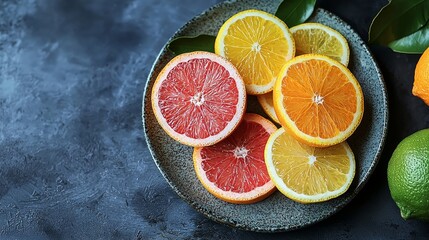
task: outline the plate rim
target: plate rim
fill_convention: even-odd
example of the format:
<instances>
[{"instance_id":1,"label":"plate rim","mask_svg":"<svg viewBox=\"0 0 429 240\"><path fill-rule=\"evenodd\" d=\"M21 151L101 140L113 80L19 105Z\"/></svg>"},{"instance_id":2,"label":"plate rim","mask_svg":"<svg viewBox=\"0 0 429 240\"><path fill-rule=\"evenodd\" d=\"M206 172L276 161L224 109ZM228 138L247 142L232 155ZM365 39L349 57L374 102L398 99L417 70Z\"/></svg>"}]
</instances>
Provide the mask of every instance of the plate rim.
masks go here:
<instances>
[{"instance_id":1,"label":"plate rim","mask_svg":"<svg viewBox=\"0 0 429 240\"><path fill-rule=\"evenodd\" d=\"M303 228L309 226L327 219L338 213L342 209L351 202L367 183L374 172L379 161L385 145L388 132L389 118L389 104L387 88L383 75L373 53L370 51L368 46L354 29L346 22L336 15L325 9L318 7L314 9L312 16L317 13L326 14L337 22L343 23L346 28L356 35L358 44L361 45L365 52L371 59L371 61L374 65L378 81L382 87L382 95L383 109L385 113L383 120L383 129L381 138L375 155L361 183L357 185L353 192L349 195L340 203L327 215L313 220L300 225L289 227L285 226L278 228L273 228L269 229L263 228L252 228L238 223L234 223L215 216L215 215L201 207L190 199L190 197L183 193L176 187L174 183L161 168L161 162L156 158L156 153L152 145L152 141L148 136L148 132L145 115L145 101L147 94L152 91L149 90L150 80L152 77L157 64L160 59L164 54L168 53L167 46L170 41L179 36L179 33L183 31L187 26L199 20L203 16L217 8L231 1L226 1L215 4L184 23L166 42L162 47L154 61L147 77L143 92L142 105L142 121L145 139L152 158L161 174L177 195L189 205L197 211L213 221L238 229L248 231L275 233L276 232L285 232Z\"/></svg>"}]
</instances>

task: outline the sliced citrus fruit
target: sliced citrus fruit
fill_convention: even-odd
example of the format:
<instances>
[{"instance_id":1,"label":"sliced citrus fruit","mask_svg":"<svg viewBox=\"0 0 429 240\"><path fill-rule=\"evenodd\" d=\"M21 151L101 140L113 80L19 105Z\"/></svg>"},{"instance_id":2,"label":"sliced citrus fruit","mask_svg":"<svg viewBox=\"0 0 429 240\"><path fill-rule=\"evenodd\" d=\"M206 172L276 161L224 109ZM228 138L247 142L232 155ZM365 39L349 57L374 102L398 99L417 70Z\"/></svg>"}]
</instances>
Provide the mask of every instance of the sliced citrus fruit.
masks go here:
<instances>
[{"instance_id":1,"label":"sliced citrus fruit","mask_svg":"<svg viewBox=\"0 0 429 240\"><path fill-rule=\"evenodd\" d=\"M214 144L225 138L237 127L245 112L246 96L245 86L243 81L236 69L229 61L213 53L205 52L193 52L179 55L170 61L159 74L154 84L151 97L153 110L156 118L161 126L173 139L190 146L206 146Z\"/></svg>"},{"instance_id":2,"label":"sliced citrus fruit","mask_svg":"<svg viewBox=\"0 0 429 240\"><path fill-rule=\"evenodd\" d=\"M269 175L276 186L284 195L293 200L303 203L312 203L325 201L336 197L346 192L353 180L355 173L355 159L352 151L345 141L337 145L325 148L321 148L311 147L300 142L290 135L285 128L280 128L270 136L265 148L265 159Z\"/></svg>"},{"instance_id":3,"label":"sliced citrus fruit","mask_svg":"<svg viewBox=\"0 0 429 240\"><path fill-rule=\"evenodd\" d=\"M257 95L257 99L264 111L271 119L278 123L280 123L276 115L273 104L273 95L272 91L261 95Z\"/></svg>"},{"instance_id":4,"label":"sliced citrus fruit","mask_svg":"<svg viewBox=\"0 0 429 240\"><path fill-rule=\"evenodd\" d=\"M331 146L339 143L347 139L355 130L361 121L364 109L364 105L363 94L359 83L351 72L342 64L328 57L314 54L307 54L296 57L287 62L279 75L274 88L273 94L274 108L282 126L287 128L298 140L312 146L321 147Z\"/></svg>"},{"instance_id":5,"label":"sliced citrus fruit","mask_svg":"<svg viewBox=\"0 0 429 240\"><path fill-rule=\"evenodd\" d=\"M264 151L265 145L271 133L275 132L277 128L273 123L259 115L247 113L238 128L226 139L212 146L194 148L193 158L196 174L204 187L213 195L225 201L235 203L253 203L261 200L269 196L275 189L274 185L268 175L264 159Z\"/></svg>"},{"instance_id":6,"label":"sliced citrus fruit","mask_svg":"<svg viewBox=\"0 0 429 240\"><path fill-rule=\"evenodd\" d=\"M337 31L325 25L318 23L304 23L293 27L289 30L292 32L295 42L296 51L296 55L300 55L312 53L324 55L338 61L347 66L349 59L350 52L348 44L346 38Z\"/></svg>"},{"instance_id":7,"label":"sliced citrus fruit","mask_svg":"<svg viewBox=\"0 0 429 240\"><path fill-rule=\"evenodd\" d=\"M226 21L220 29L216 38L215 45L215 52L231 61L238 69L246 85L247 93L255 95L266 93L272 90L277 75L286 61L294 57L295 50L293 37L285 23L273 15L259 10L246 10L238 13Z\"/></svg>"}]
</instances>

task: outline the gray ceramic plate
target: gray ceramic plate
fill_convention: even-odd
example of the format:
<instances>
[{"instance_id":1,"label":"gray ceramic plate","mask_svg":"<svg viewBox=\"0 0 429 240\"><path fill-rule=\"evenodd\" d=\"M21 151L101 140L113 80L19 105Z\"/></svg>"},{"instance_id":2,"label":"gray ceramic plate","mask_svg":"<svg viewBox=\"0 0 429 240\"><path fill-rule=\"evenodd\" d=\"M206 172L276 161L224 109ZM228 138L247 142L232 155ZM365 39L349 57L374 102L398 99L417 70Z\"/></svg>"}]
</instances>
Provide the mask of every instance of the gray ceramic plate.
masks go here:
<instances>
[{"instance_id":1,"label":"gray ceramic plate","mask_svg":"<svg viewBox=\"0 0 429 240\"><path fill-rule=\"evenodd\" d=\"M197 210L213 220L242 229L268 232L285 231L299 228L322 220L334 214L348 203L359 191L364 185L373 171L381 154L387 130L388 114L386 91L381 73L367 47L358 35L342 20L330 13L322 9L317 9L309 21L322 23L336 29L346 37L349 43L351 51L351 56L349 67L361 84L365 99L365 112L362 122L356 131L348 141L355 154L357 164L356 175L353 183L347 192L338 198L322 203L305 205L294 202L277 192L262 202L248 205L239 205L227 203L217 199L205 190L194 173L192 157L192 148L180 144L169 137L158 124L152 112L150 97L152 86L160 70L173 56L170 52L163 48L154 64L146 85L143 102L143 122L147 143L154 160L163 175L176 193ZM259 9L274 13L280 1L244 0L242 1L227 1L217 5L191 20L176 33L172 38L179 36L205 34L216 35L218 30L224 21L237 12L248 9ZM265 115L254 98L249 98L248 107L248 112L255 112Z\"/></svg>"}]
</instances>

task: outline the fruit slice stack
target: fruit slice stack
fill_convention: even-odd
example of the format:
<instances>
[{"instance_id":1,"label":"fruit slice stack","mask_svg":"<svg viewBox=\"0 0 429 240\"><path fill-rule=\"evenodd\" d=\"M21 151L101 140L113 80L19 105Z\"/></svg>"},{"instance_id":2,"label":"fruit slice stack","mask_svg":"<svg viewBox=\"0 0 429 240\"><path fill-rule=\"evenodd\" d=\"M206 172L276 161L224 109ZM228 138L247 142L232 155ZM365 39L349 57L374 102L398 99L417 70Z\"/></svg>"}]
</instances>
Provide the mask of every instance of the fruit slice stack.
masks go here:
<instances>
[{"instance_id":1,"label":"fruit slice stack","mask_svg":"<svg viewBox=\"0 0 429 240\"><path fill-rule=\"evenodd\" d=\"M349 188L355 173L355 160L352 151L345 140L352 135L362 119L364 105L362 92L359 83L346 66L349 60L349 49L346 39L335 30L321 24L309 23L298 25L290 30L284 22L269 13L257 10L248 10L236 14L226 21L220 29L215 42L215 53L197 52L179 55L166 65L157 78L152 91L152 104L155 115L162 128L173 138L186 145L194 146L194 168L201 183L211 194L225 201L235 203L251 203L259 201L270 195L276 187L289 198L302 203L320 202L339 196ZM256 114L245 114L246 94L257 95L260 104L269 117L281 125L280 130L268 120Z\"/></svg>"},{"instance_id":2,"label":"fruit slice stack","mask_svg":"<svg viewBox=\"0 0 429 240\"><path fill-rule=\"evenodd\" d=\"M346 192L353 180L355 173L355 159L352 151L345 140L352 135L361 121L364 109L363 94L358 81L346 66L349 60L349 50L346 39L338 32L324 25L312 23L305 23L291 29L296 43L297 51L299 55L286 63L279 74L273 90L273 106L276 116L283 127L271 136L266 146L265 157L269 174L279 190L289 198L302 203L322 202L336 197Z\"/></svg>"}]
</instances>

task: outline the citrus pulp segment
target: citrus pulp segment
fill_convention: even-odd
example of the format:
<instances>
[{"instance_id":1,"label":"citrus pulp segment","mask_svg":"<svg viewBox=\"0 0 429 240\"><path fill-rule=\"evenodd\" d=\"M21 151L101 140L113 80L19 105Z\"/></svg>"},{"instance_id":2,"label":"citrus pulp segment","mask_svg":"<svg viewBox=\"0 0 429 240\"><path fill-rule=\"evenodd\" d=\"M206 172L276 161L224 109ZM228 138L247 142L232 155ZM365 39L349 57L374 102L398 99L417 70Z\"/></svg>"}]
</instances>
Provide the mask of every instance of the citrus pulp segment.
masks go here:
<instances>
[{"instance_id":1,"label":"citrus pulp segment","mask_svg":"<svg viewBox=\"0 0 429 240\"><path fill-rule=\"evenodd\" d=\"M218 33L215 43L215 52L220 55L225 57L235 65L243 78L246 85L246 89L248 94L256 95L266 93L272 90L276 77L284 63L294 57L295 50L293 37L285 23L273 15L259 10L249 10L240 12L233 16L224 23Z\"/></svg>"},{"instance_id":2,"label":"citrus pulp segment","mask_svg":"<svg viewBox=\"0 0 429 240\"><path fill-rule=\"evenodd\" d=\"M346 38L337 31L325 25L318 23L304 23L293 27L290 29L294 38L295 42L296 51L296 55L300 55L312 53L324 55L329 57L340 62L346 66L348 65L350 52L348 44Z\"/></svg>"},{"instance_id":3,"label":"citrus pulp segment","mask_svg":"<svg viewBox=\"0 0 429 240\"><path fill-rule=\"evenodd\" d=\"M265 145L269 137L277 128L273 123L259 115L255 114L247 113L244 117L238 128L226 139L212 146L194 148L193 156L195 172L203 186L213 195L225 201L233 203L253 203L261 200L269 196L275 189L274 185L268 175L264 159L264 153Z\"/></svg>"},{"instance_id":4,"label":"citrus pulp segment","mask_svg":"<svg viewBox=\"0 0 429 240\"><path fill-rule=\"evenodd\" d=\"M161 126L173 139L190 146L208 146L220 141L228 136L238 125L245 111L246 95L244 83L236 69L229 61L215 54L207 52L192 52L177 56L168 63L159 74L154 84L151 97L153 110L156 118Z\"/></svg>"},{"instance_id":5,"label":"citrus pulp segment","mask_svg":"<svg viewBox=\"0 0 429 240\"><path fill-rule=\"evenodd\" d=\"M334 145L344 141L352 134L360 123L363 115L364 107L364 103L363 94L359 83L351 72L342 64L328 57L315 54L307 54L296 57L287 62L281 71L276 82L273 93L274 108L281 124L285 128L300 141L309 145L319 147L325 147Z\"/></svg>"},{"instance_id":6,"label":"citrus pulp segment","mask_svg":"<svg viewBox=\"0 0 429 240\"><path fill-rule=\"evenodd\" d=\"M271 92L270 92L260 95L257 96L257 99L264 111L271 119L280 124L275 112L273 102L273 93Z\"/></svg>"},{"instance_id":7,"label":"citrus pulp segment","mask_svg":"<svg viewBox=\"0 0 429 240\"><path fill-rule=\"evenodd\" d=\"M321 148L311 147L300 142L290 135L285 128L280 128L274 133L270 137L266 145L265 152L265 159L269 175L279 191L289 198L298 202L307 203L322 202L336 197L346 192L353 180L355 173L355 159L352 151L345 141L337 145L325 148Z\"/></svg>"}]
</instances>

